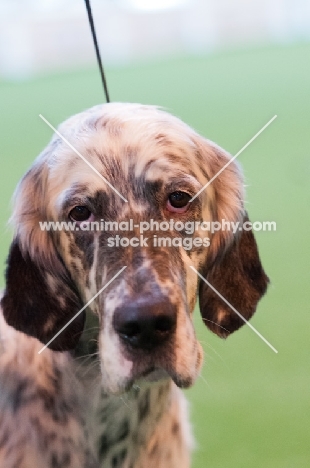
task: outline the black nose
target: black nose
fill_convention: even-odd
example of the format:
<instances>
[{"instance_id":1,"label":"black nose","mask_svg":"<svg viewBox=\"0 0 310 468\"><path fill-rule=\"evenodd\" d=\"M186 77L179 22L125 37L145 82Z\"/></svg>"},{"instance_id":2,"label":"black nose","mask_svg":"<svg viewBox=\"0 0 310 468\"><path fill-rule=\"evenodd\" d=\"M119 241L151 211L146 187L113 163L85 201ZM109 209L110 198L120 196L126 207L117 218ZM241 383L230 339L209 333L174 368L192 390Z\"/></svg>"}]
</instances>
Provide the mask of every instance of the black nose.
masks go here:
<instances>
[{"instance_id":1,"label":"black nose","mask_svg":"<svg viewBox=\"0 0 310 468\"><path fill-rule=\"evenodd\" d=\"M133 302L120 308L115 311L113 324L116 331L124 342L132 347L150 351L171 337L176 327L176 308L167 301L163 301L155 302L150 299L146 300Z\"/></svg>"}]
</instances>

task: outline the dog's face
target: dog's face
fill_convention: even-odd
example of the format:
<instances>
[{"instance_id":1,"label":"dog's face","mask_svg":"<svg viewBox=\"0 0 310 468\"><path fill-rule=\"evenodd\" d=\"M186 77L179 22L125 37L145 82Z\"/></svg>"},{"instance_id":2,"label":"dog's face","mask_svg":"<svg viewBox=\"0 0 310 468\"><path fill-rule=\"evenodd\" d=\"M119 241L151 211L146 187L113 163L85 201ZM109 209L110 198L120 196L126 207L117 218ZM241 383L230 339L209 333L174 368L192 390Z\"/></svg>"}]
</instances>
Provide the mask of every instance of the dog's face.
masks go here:
<instances>
[{"instance_id":1,"label":"dog's face","mask_svg":"<svg viewBox=\"0 0 310 468\"><path fill-rule=\"evenodd\" d=\"M8 323L46 343L87 303L102 289L88 307L99 319L100 327L98 341L104 389L109 393L121 393L142 377L151 380L169 375L179 387L189 387L198 375L202 361L202 349L195 336L192 317L198 290L202 316L207 326L220 336L226 336L244 323L197 275L196 269L247 319L254 313L258 301L265 291L268 280L262 269L252 232L238 231L236 235L231 230L212 232L212 222L242 223L245 218L243 203L243 180L234 161L213 180L201 194L191 201L197 192L214 177L229 160L229 156L213 143L204 139L178 119L153 107L131 104L108 104L98 106L71 118L59 127L59 132L75 149L79 155L56 135L22 180L17 190L13 218L16 230L8 261L6 290L2 303L4 314ZM84 311L50 344L51 349L64 350L75 348L83 329L84 317ZM46 221L76 223L73 230L42 230L39 223Z\"/></svg>"}]
</instances>

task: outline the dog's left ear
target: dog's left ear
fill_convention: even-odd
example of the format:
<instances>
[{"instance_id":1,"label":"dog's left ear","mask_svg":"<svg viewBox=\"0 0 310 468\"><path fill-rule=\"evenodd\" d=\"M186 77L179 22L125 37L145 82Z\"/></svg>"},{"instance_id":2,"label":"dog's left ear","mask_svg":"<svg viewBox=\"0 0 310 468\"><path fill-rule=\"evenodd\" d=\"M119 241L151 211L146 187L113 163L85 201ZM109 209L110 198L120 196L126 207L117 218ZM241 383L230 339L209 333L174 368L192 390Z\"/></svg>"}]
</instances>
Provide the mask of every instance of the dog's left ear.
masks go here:
<instances>
[{"instance_id":1,"label":"dog's left ear","mask_svg":"<svg viewBox=\"0 0 310 468\"><path fill-rule=\"evenodd\" d=\"M252 231L242 230L238 238L234 239L233 243L223 255L218 259L215 260L210 270L207 265L203 271L203 275L218 293L222 296L248 321L254 313L258 302L266 291L269 281L262 267L256 242ZM245 322L201 279L199 294L200 311L205 324L209 329L221 337L226 337L233 332L242 326ZM248 220L247 215L245 215L244 222Z\"/></svg>"}]
</instances>

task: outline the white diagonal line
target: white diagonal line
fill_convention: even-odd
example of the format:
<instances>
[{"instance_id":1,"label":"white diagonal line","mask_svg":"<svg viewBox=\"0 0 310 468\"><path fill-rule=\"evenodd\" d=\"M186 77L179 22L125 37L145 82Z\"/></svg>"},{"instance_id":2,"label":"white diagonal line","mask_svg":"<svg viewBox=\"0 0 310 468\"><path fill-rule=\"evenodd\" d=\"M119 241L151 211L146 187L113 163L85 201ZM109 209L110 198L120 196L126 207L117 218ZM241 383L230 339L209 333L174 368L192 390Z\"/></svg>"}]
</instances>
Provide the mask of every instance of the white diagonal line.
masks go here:
<instances>
[{"instance_id":1,"label":"white diagonal line","mask_svg":"<svg viewBox=\"0 0 310 468\"><path fill-rule=\"evenodd\" d=\"M115 193L126 202L128 202L128 200L116 189L115 188L99 171L97 171L95 167L77 150L60 132L41 114L39 114L39 117L57 134L74 152L104 181Z\"/></svg>"},{"instance_id":2,"label":"white diagonal line","mask_svg":"<svg viewBox=\"0 0 310 468\"><path fill-rule=\"evenodd\" d=\"M64 327L56 333L52 339L44 346L38 351L38 354L42 353L49 345L52 342L72 323L79 314L85 310L88 306L97 296L101 294L101 292L111 284L120 274L127 266L123 266L118 272L109 282L105 284L105 286L100 289L74 316L74 317L70 319Z\"/></svg>"},{"instance_id":3,"label":"white diagonal line","mask_svg":"<svg viewBox=\"0 0 310 468\"><path fill-rule=\"evenodd\" d=\"M191 202L215 180L239 155L261 134L277 117L277 115L276 115L271 119L246 143L233 158L230 159L217 173L193 196L189 202Z\"/></svg>"},{"instance_id":4,"label":"white diagonal line","mask_svg":"<svg viewBox=\"0 0 310 468\"><path fill-rule=\"evenodd\" d=\"M209 286L226 304L244 321L261 339L276 353L279 353L250 323L228 302L226 298L221 295L201 274L192 266L189 267Z\"/></svg>"}]
</instances>

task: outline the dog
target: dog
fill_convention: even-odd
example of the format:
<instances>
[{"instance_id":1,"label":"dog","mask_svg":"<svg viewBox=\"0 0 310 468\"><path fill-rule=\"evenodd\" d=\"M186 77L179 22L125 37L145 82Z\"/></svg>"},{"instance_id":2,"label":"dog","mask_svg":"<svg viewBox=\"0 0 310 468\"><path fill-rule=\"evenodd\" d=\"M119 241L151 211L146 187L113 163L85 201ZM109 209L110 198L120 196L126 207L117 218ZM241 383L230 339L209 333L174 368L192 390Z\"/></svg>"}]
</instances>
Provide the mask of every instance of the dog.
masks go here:
<instances>
[{"instance_id":1,"label":"dog","mask_svg":"<svg viewBox=\"0 0 310 468\"><path fill-rule=\"evenodd\" d=\"M201 315L206 327L224 339L250 319L267 287L268 279L262 267L252 230L214 230L209 226L222 220L242 226L248 220L244 205L243 178L239 167L222 148L201 136L179 119L156 107L137 104L110 103L97 106L70 118L63 123L16 188L12 220L15 231L7 262L5 291L1 300L0 337L0 467L5 468L189 468L193 441L188 421L187 406L181 389L190 387L199 375L203 360L202 348L196 337L192 317L198 293ZM72 229L42 229L43 222L70 223ZM109 229L88 229L96 222L104 227L108 224ZM116 234L115 221L123 230ZM229 303L243 316L235 314Z\"/></svg>"}]
</instances>

